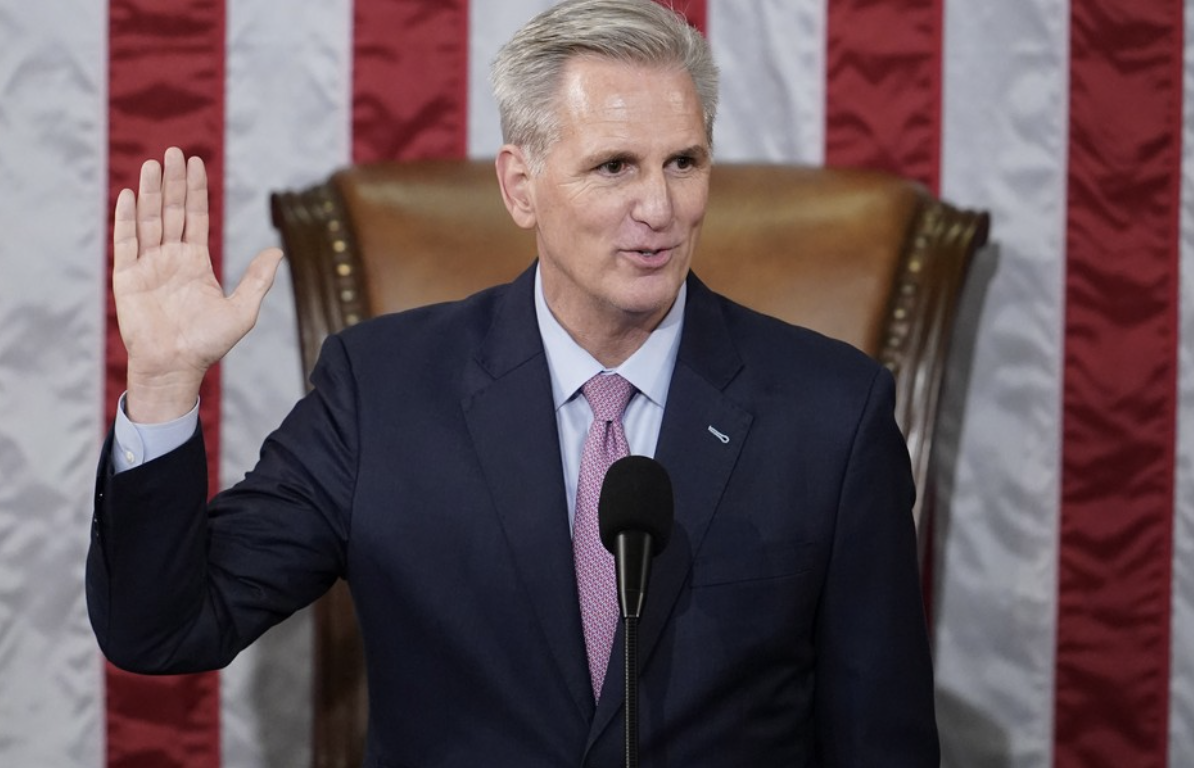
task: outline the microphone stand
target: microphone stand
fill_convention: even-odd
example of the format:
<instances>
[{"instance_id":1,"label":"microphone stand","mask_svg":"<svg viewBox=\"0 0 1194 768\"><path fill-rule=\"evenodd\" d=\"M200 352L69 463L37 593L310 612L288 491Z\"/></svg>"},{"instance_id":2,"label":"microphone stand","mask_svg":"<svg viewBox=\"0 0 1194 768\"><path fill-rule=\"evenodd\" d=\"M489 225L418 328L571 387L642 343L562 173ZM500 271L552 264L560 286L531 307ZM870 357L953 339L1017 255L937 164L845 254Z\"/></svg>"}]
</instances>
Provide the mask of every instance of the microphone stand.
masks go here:
<instances>
[{"instance_id":1,"label":"microphone stand","mask_svg":"<svg viewBox=\"0 0 1194 768\"><path fill-rule=\"evenodd\" d=\"M625 768L638 768L638 623L645 603L646 587L649 576L652 556L651 536L640 532L624 533L617 534L615 545L615 559L618 571L617 578L620 605L624 622L625 734Z\"/></svg>"},{"instance_id":2,"label":"microphone stand","mask_svg":"<svg viewBox=\"0 0 1194 768\"><path fill-rule=\"evenodd\" d=\"M637 653L638 647L638 616L627 616L624 626L625 686L625 768L638 768L638 687L637 683L638 673Z\"/></svg>"}]
</instances>

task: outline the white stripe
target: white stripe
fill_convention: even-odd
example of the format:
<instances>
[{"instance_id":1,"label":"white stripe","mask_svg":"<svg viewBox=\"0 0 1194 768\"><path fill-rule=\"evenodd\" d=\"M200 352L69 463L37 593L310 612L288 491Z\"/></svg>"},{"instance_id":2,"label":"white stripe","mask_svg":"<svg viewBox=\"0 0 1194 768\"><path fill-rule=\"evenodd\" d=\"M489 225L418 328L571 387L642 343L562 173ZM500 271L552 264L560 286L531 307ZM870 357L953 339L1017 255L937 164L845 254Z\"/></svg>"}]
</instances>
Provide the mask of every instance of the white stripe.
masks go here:
<instances>
[{"instance_id":1,"label":"white stripe","mask_svg":"<svg viewBox=\"0 0 1194 768\"><path fill-rule=\"evenodd\" d=\"M0 18L0 233L0 478L0 658L0 763L15 766L99 766L103 758L103 667L86 615L82 579L89 538L95 460L103 431L104 304L107 288L106 49L106 4L76 1L7 4Z\"/></svg>"},{"instance_id":2,"label":"white stripe","mask_svg":"<svg viewBox=\"0 0 1194 768\"><path fill-rule=\"evenodd\" d=\"M1194 655L1190 649L1194 648L1194 97L1194 14L1194 4L1185 3L1184 95L1182 131L1182 184L1180 206L1180 294L1178 380L1178 433L1175 482L1175 509L1171 654L1171 685L1169 751L1168 762L1169 768L1186 768L1194 764Z\"/></svg>"},{"instance_id":3,"label":"white stripe","mask_svg":"<svg viewBox=\"0 0 1194 768\"><path fill-rule=\"evenodd\" d=\"M511 38L518 29L538 13L556 4L556 0L508 0L504 2L472 2L469 8L468 121L467 154L474 159L494 157L501 144L500 122L489 81L489 69L501 46Z\"/></svg>"},{"instance_id":4,"label":"white stripe","mask_svg":"<svg viewBox=\"0 0 1194 768\"><path fill-rule=\"evenodd\" d=\"M730 0L708 0L708 37L721 71L720 106L714 133L718 161L753 161L792 162L818 165L824 162L826 6L824 2L790 2L786 0L762 0L747 7Z\"/></svg>"},{"instance_id":5,"label":"white stripe","mask_svg":"<svg viewBox=\"0 0 1194 768\"><path fill-rule=\"evenodd\" d=\"M228 3L227 43L224 283L229 290L240 278L252 257L262 248L278 242L270 223L269 195L272 191L301 188L321 180L350 159L351 37L351 1L308 0L285 5L233 0ZM310 677L311 623L305 611L272 630L242 654L221 676L223 765L241 768L310 764ZM260 445L304 391L289 272L283 269L264 305L257 327L227 356L222 367L221 486L231 485L254 465Z\"/></svg>"},{"instance_id":6,"label":"white stripe","mask_svg":"<svg viewBox=\"0 0 1194 768\"><path fill-rule=\"evenodd\" d=\"M956 461L949 458L940 466L935 639L943 766L1041 767L1051 764L1059 466L1068 73L1068 4L1062 0L1001 4L978 0L947 0L946 7L942 169L943 196L955 203L991 210L998 263L980 263L976 274L987 286L972 285L964 311L977 316L977 342L966 374L968 390L950 392L944 418L958 443ZM963 429L951 422L960 406Z\"/></svg>"}]
</instances>

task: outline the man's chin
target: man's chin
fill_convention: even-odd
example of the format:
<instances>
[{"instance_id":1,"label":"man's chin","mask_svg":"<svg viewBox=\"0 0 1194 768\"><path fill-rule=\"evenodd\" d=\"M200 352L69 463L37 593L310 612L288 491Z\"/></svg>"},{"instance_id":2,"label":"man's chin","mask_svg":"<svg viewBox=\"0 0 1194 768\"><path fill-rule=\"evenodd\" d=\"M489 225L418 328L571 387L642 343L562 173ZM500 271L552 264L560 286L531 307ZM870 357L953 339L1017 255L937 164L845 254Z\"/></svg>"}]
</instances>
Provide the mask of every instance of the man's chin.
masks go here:
<instances>
[{"instance_id":1,"label":"man's chin","mask_svg":"<svg viewBox=\"0 0 1194 768\"><path fill-rule=\"evenodd\" d=\"M679 291L679 284L662 290L625 297L616 304L617 308L637 325L650 324L652 327L663 319L674 303Z\"/></svg>"}]
</instances>

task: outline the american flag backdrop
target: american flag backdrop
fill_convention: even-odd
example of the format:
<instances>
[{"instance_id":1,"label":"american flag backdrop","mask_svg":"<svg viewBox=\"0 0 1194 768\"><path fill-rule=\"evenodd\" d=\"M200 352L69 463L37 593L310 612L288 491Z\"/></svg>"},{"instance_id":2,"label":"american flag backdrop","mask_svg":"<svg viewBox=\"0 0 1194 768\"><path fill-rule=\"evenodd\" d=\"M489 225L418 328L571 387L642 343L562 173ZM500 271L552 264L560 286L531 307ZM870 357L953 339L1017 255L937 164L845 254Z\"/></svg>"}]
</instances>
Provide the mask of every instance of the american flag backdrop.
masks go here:
<instances>
[{"instance_id":1,"label":"american flag backdrop","mask_svg":"<svg viewBox=\"0 0 1194 768\"><path fill-rule=\"evenodd\" d=\"M711 41L724 75L715 149L719 159L875 166L918 178L955 204L992 211L994 248L982 255L963 310L972 330L951 378L937 485L932 608L944 765L951 768L1187 768L1194 765L1194 119L1193 3L1165 0L674 0ZM310 621L301 614L275 629L220 674L142 679L114 671L101 659L87 621L82 584L95 460L122 385L123 358L108 298L110 213L118 188L134 185L140 162L174 144L206 158L214 192L213 250L218 269L234 283L256 250L275 242L266 204L270 190L306 186L346 163L389 158L492 156L500 140L485 73L499 45L550 0L113 0L0 2L0 766L27 768L287 768L308 763ZM284 274L268 299L259 325L210 377L202 400L214 485L232 484L254 463L257 447L303 390L290 287Z\"/></svg>"}]
</instances>

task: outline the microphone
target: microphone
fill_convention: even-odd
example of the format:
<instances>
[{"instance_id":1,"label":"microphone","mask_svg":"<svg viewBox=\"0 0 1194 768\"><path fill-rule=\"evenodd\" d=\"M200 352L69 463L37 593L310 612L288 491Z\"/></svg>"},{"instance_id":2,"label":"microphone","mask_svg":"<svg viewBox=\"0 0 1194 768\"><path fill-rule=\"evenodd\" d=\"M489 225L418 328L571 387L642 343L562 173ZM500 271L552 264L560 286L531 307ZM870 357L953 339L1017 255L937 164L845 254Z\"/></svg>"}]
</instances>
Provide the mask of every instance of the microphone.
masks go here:
<instances>
[{"instance_id":1,"label":"microphone","mask_svg":"<svg viewBox=\"0 0 1194 768\"><path fill-rule=\"evenodd\" d=\"M598 522L601 542L615 557L619 602L623 618L640 618L644 605L652 558L665 548L669 540L673 523L673 496L670 478L661 464L650 457L630 455L615 461L609 468L604 479L598 502Z\"/></svg>"},{"instance_id":2,"label":"microphone","mask_svg":"<svg viewBox=\"0 0 1194 768\"><path fill-rule=\"evenodd\" d=\"M674 507L671 479L661 464L648 457L630 455L616 461L608 468L598 501L598 523L601 542L615 557L619 603L624 624L624 684L625 768L638 768L638 623L643 609L652 558L667 546L673 525Z\"/></svg>"}]
</instances>

